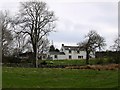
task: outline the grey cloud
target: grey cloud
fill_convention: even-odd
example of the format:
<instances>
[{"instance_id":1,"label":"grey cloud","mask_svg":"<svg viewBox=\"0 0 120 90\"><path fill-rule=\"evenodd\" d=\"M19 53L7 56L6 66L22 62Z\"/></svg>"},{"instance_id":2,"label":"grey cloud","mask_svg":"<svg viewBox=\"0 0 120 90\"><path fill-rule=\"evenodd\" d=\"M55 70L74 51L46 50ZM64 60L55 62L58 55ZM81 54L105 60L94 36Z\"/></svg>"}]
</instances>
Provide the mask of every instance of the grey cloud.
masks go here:
<instances>
[{"instance_id":1,"label":"grey cloud","mask_svg":"<svg viewBox=\"0 0 120 90\"><path fill-rule=\"evenodd\" d=\"M55 3L57 2L52 3L48 2L48 7L49 5L50 9L54 11L56 16L58 17L57 25L56 30L57 32L54 33L54 32L50 34L49 39L54 41L56 44L64 42L67 44L68 43L76 43L83 40L85 35L90 31L88 30L93 30L91 29L98 31L98 33L99 33L106 38L108 45L112 44L112 40L114 35L111 36L113 37L110 37L112 33L116 34L117 26L117 2L115 3L111 2L113 3L107 2L108 3L102 2L96 2L98 3L90 2L85 3L77 2L79 3L74 3L74 1L71 3L67 2L59 3ZM5 0L3 3L3 0L2 0L0 4L0 9L8 9L13 12L14 12L17 10L18 6L20 0L11 0L14 2L8 2L8 0ZM2 2L2 7L1 5ZM22 1L25 1L23 0Z\"/></svg>"},{"instance_id":2,"label":"grey cloud","mask_svg":"<svg viewBox=\"0 0 120 90\"><path fill-rule=\"evenodd\" d=\"M113 3L110 2L106 2L108 3L101 3L97 4L99 3L95 4L97 10L99 11L97 15L96 15L92 18L91 19L92 22L95 23L100 23L105 25L106 23L107 26L116 28L117 27L118 19L118 11L117 2L115 3L111 2Z\"/></svg>"},{"instance_id":3,"label":"grey cloud","mask_svg":"<svg viewBox=\"0 0 120 90\"><path fill-rule=\"evenodd\" d=\"M57 30L55 33L51 33L49 37L49 39L53 40L55 42L68 42L69 43L70 42L77 43L83 40L85 35L89 30L90 28L89 29L88 25L81 24L77 23L73 23L72 21L68 20L69 21L65 20L65 22L61 23L64 25L60 25L60 28L58 25Z\"/></svg>"}]
</instances>

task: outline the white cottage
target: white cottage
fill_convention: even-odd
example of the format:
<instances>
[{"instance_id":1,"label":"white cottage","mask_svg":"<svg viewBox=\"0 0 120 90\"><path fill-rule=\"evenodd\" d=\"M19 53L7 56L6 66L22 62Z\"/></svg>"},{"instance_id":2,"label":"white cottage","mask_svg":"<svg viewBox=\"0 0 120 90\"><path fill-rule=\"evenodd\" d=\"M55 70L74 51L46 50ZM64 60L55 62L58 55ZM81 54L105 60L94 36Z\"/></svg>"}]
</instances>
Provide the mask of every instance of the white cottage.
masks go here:
<instances>
[{"instance_id":1,"label":"white cottage","mask_svg":"<svg viewBox=\"0 0 120 90\"><path fill-rule=\"evenodd\" d=\"M49 58L50 59L55 60L59 60L68 59L66 60L73 59L86 59L86 54L85 50L81 48L78 46L64 46L64 44L62 44L62 46L60 50L60 52L49 52L48 56ZM91 52L91 57L95 58L94 57L94 56Z\"/></svg>"},{"instance_id":2,"label":"white cottage","mask_svg":"<svg viewBox=\"0 0 120 90\"><path fill-rule=\"evenodd\" d=\"M59 60L66 59L66 56L64 52L59 52L53 51L55 52L49 52L48 55L48 59L53 60Z\"/></svg>"},{"instance_id":3,"label":"white cottage","mask_svg":"<svg viewBox=\"0 0 120 90\"><path fill-rule=\"evenodd\" d=\"M60 51L65 53L66 57L66 59L86 59L86 53L83 49L78 46L64 46L64 45L63 43Z\"/></svg>"}]
</instances>

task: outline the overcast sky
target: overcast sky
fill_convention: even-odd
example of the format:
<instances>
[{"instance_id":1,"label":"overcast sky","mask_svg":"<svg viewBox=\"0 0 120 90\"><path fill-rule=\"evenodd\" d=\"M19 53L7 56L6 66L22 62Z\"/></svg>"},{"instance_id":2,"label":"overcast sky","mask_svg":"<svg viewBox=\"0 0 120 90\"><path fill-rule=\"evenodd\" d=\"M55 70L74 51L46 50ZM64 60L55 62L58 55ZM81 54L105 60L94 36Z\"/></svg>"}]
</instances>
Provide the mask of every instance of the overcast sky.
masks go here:
<instances>
[{"instance_id":1,"label":"overcast sky","mask_svg":"<svg viewBox=\"0 0 120 90\"><path fill-rule=\"evenodd\" d=\"M56 27L56 32L51 33L49 36L49 40L52 41L53 39L53 45L54 43L55 47L60 48L62 43L66 45L75 45L79 42L84 40L84 36L91 30L96 30L97 32L98 33L105 38L107 44L107 48L106 46L107 50L111 44L112 45L114 39L117 37L118 33L118 4L117 0L84 0L84 2L80 0L44 0L48 5L49 8L55 12L55 14L58 19ZM27 0L2 0L0 3L0 10L8 10L13 14L18 11L20 1L29 1ZM109 1L111 2L108 2Z\"/></svg>"}]
</instances>

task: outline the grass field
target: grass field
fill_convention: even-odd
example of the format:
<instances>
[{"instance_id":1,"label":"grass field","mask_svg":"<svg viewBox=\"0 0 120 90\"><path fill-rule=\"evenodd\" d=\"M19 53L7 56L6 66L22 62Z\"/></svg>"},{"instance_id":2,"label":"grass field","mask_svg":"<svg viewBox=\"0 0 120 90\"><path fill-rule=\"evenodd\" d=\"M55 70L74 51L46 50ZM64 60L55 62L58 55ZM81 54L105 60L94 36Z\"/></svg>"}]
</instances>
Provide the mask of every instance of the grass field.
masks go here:
<instances>
[{"instance_id":1,"label":"grass field","mask_svg":"<svg viewBox=\"0 0 120 90\"><path fill-rule=\"evenodd\" d=\"M45 60L45 63L46 61L48 65L85 65L85 63L86 65L85 60ZM53 62L52 63L52 64L49 63ZM41 62L42 62L42 61L41 60Z\"/></svg>"},{"instance_id":2,"label":"grass field","mask_svg":"<svg viewBox=\"0 0 120 90\"><path fill-rule=\"evenodd\" d=\"M2 66L0 64L0 90L2 87Z\"/></svg>"},{"instance_id":3,"label":"grass field","mask_svg":"<svg viewBox=\"0 0 120 90\"><path fill-rule=\"evenodd\" d=\"M3 67L3 78L2 76L3 82L2 81L3 88L114 88L118 87L118 71L116 70L100 70L102 71L94 70L85 70L75 69L55 68L57 69L53 68L19 68L7 67Z\"/></svg>"},{"instance_id":4,"label":"grass field","mask_svg":"<svg viewBox=\"0 0 120 90\"><path fill-rule=\"evenodd\" d=\"M44 61L47 62L48 65L82 65L86 65L86 60L84 59L80 59L82 60L39 60L39 64L40 63ZM102 62L99 64L108 64L108 62L106 58L101 58L103 59L98 60L100 59L91 59L89 60L89 64L93 64L93 65L98 63L98 62ZM100 60L101 60L102 61L100 61ZM52 64L51 63L52 61Z\"/></svg>"}]
</instances>

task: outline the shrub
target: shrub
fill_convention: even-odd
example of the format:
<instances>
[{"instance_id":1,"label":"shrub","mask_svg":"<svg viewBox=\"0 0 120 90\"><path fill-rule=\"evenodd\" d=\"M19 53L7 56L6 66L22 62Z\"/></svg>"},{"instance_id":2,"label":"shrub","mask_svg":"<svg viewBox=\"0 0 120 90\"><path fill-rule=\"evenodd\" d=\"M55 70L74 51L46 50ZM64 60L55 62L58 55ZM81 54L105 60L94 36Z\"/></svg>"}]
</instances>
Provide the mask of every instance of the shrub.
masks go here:
<instances>
[{"instance_id":1,"label":"shrub","mask_svg":"<svg viewBox=\"0 0 120 90\"><path fill-rule=\"evenodd\" d=\"M108 58L108 63L114 63L119 64L119 62L120 58L116 57L112 57Z\"/></svg>"},{"instance_id":2,"label":"shrub","mask_svg":"<svg viewBox=\"0 0 120 90\"><path fill-rule=\"evenodd\" d=\"M21 59L13 56L5 56L2 58L2 62L5 63L20 63L21 61Z\"/></svg>"},{"instance_id":3,"label":"shrub","mask_svg":"<svg viewBox=\"0 0 120 90\"><path fill-rule=\"evenodd\" d=\"M113 54L108 54L108 59L109 57L108 62L110 63L114 63L118 64L120 59L120 52L115 52L115 54L111 53Z\"/></svg>"},{"instance_id":4,"label":"shrub","mask_svg":"<svg viewBox=\"0 0 120 90\"><path fill-rule=\"evenodd\" d=\"M25 67L30 68L28 67L33 67L35 66L31 63L4 63L3 66L12 67Z\"/></svg>"},{"instance_id":5,"label":"shrub","mask_svg":"<svg viewBox=\"0 0 120 90\"><path fill-rule=\"evenodd\" d=\"M39 64L43 65L47 65L47 63L48 62L44 61Z\"/></svg>"},{"instance_id":6,"label":"shrub","mask_svg":"<svg viewBox=\"0 0 120 90\"><path fill-rule=\"evenodd\" d=\"M53 61L50 61L50 64L53 64Z\"/></svg>"},{"instance_id":7,"label":"shrub","mask_svg":"<svg viewBox=\"0 0 120 90\"><path fill-rule=\"evenodd\" d=\"M97 59L96 60L96 64L103 64L104 63L104 59L103 58L99 58Z\"/></svg>"}]
</instances>

